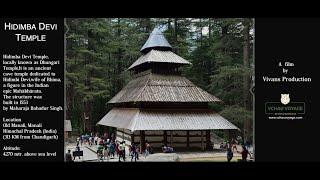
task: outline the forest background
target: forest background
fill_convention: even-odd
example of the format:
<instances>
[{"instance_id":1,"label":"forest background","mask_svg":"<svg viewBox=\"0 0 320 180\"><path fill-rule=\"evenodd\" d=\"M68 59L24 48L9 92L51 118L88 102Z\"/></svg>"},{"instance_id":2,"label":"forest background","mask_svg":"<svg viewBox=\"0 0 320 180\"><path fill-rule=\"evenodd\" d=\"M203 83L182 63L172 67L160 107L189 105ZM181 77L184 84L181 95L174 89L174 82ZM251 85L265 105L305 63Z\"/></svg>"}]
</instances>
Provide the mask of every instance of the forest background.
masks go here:
<instances>
[{"instance_id":1,"label":"forest background","mask_svg":"<svg viewBox=\"0 0 320 180\"><path fill-rule=\"evenodd\" d=\"M253 48L254 40L254 24L252 19L240 18L93 18L69 18L65 20L66 42L66 107L66 119L71 120L73 134L103 131L104 127L95 125L112 107L106 103L130 81L130 72L126 69L141 56L140 49L147 39L151 31L156 27L162 31L176 53L193 64L182 68L182 74L198 86L221 99L224 103L216 104L210 104L210 108L219 113L241 129L241 134L245 139L252 140L253 132L253 99L250 92L253 86L254 80ZM217 135L224 136L224 134L217 131Z\"/></svg>"}]
</instances>

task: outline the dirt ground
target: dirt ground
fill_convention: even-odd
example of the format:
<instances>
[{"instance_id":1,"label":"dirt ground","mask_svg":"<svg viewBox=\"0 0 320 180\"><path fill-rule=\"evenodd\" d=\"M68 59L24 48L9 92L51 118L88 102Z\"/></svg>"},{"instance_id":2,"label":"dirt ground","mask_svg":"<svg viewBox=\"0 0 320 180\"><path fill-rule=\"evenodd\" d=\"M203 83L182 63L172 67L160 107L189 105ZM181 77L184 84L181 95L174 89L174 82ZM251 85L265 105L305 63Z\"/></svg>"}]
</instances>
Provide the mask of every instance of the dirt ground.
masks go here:
<instances>
[{"instance_id":1,"label":"dirt ground","mask_svg":"<svg viewBox=\"0 0 320 180\"><path fill-rule=\"evenodd\" d=\"M183 162L225 162L227 161L226 157L204 157L200 158L187 158L181 159L178 161ZM242 158L240 157L233 157L231 161L232 162L237 162L239 158L240 159Z\"/></svg>"}]
</instances>

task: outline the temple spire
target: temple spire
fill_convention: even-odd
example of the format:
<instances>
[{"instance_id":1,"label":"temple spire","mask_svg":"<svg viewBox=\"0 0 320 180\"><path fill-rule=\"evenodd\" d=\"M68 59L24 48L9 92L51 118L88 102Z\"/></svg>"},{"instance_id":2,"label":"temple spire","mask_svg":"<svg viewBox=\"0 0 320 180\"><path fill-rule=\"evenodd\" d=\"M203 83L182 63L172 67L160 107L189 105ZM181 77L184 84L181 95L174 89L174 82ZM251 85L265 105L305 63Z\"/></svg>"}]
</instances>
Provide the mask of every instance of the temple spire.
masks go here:
<instances>
[{"instance_id":1,"label":"temple spire","mask_svg":"<svg viewBox=\"0 0 320 180\"><path fill-rule=\"evenodd\" d=\"M171 52L172 48L172 47L168 42L161 31L157 28L154 28L154 29L151 34L150 34L148 39L141 49L140 48L140 52L145 53L146 53L153 49L158 50L164 50L168 51L169 49Z\"/></svg>"}]
</instances>

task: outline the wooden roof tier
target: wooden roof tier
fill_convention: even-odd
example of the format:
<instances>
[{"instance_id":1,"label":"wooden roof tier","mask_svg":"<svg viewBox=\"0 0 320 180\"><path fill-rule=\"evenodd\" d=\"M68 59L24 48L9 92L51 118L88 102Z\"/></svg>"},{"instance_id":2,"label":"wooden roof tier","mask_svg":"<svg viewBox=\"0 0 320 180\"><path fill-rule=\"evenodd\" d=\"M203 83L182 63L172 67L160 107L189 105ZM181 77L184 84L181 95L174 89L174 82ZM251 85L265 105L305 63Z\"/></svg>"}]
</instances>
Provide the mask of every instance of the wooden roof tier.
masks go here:
<instances>
[{"instance_id":1,"label":"wooden roof tier","mask_svg":"<svg viewBox=\"0 0 320 180\"><path fill-rule=\"evenodd\" d=\"M147 63L153 62L156 63L168 63L186 65L191 64L190 62L177 55L171 51L166 51L152 50L148 52L149 53L143 55L134 62L134 63L127 69L130 70L142 64Z\"/></svg>"},{"instance_id":2,"label":"wooden roof tier","mask_svg":"<svg viewBox=\"0 0 320 180\"><path fill-rule=\"evenodd\" d=\"M107 103L113 103L140 102L200 102L221 102L221 100L198 87L186 78L182 76L175 75L171 75L155 74L150 72L141 75L132 80L115 96Z\"/></svg>"},{"instance_id":3,"label":"wooden roof tier","mask_svg":"<svg viewBox=\"0 0 320 180\"><path fill-rule=\"evenodd\" d=\"M96 124L100 125L109 126L113 127L126 129L131 131L144 130L202 130L225 129L233 129L240 130L236 126L218 114L208 109L195 109L191 110L175 109L150 109L128 108L113 108Z\"/></svg>"}]
</instances>

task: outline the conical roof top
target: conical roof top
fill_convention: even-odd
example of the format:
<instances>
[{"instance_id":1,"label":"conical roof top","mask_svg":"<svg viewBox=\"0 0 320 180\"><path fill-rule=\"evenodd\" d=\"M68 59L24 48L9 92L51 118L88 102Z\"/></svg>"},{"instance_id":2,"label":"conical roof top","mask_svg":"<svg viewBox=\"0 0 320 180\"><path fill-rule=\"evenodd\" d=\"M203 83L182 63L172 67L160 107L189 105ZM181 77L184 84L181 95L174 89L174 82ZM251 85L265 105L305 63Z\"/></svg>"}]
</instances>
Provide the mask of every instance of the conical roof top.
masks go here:
<instances>
[{"instance_id":1,"label":"conical roof top","mask_svg":"<svg viewBox=\"0 0 320 180\"><path fill-rule=\"evenodd\" d=\"M161 48L167 50L172 50L172 47L168 42L162 33L158 28L154 28L154 29L151 34L150 34L148 39L141 49L140 50L141 52L146 53L150 50L152 49L156 49Z\"/></svg>"}]
</instances>

